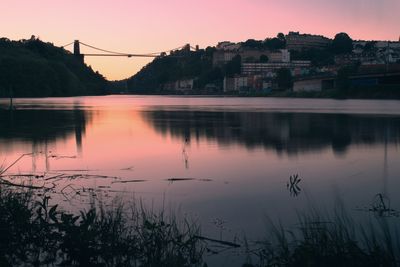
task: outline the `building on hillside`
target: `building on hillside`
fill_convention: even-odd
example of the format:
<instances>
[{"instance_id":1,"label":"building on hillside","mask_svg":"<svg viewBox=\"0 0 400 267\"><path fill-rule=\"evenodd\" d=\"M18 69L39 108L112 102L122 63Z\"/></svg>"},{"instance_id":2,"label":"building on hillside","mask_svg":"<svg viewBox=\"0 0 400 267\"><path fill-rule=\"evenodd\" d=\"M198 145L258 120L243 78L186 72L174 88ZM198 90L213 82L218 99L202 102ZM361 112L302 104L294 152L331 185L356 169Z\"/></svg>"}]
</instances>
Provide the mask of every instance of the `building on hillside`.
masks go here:
<instances>
[{"instance_id":1,"label":"building on hillside","mask_svg":"<svg viewBox=\"0 0 400 267\"><path fill-rule=\"evenodd\" d=\"M222 50L218 50L213 53L213 65L214 67L218 66L222 66L232 60L238 53L236 52L226 51Z\"/></svg>"},{"instance_id":2,"label":"building on hillside","mask_svg":"<svg viewBox=\"0 0 400 267\"><path fill-rule=\"evenodd\" d=\"M234 77L224 77L223 84L223 90L224 92L228 92L235 91L234 84L235 84L234 79Z\"/></svg>"},{"instance_id":3,"label":"building on hillside","mask_svg":"<svg viewBox=\"0 0 400 267\"><path fill-rule=\"evenodd\" d=\"M375 43L375 47L379 49L384 49L389 48L396 49L400 49L400 42L386 41L378 41Z\"/></svg>"},{"instance_id":4,"label":"building on hillside","mask_svg":"<svg viewBox=\"0 0 400 267\"><path fill-rule=\"evenodd\" d=\"M193 90L194 80L192 79L186 79L184 80L178 80L176 83L176 90L179 91L189 91Z\"/></svg>"},{"instance_id":5,"label":"building on hillside","mask_svg":"<svg viewBox=\"0 0 400 267\"><path fill-rule=\"evenodd\" d=\"M265 75L269 75L274 72L275 72L280 69L285 68L292 70L292 74L296 74L300 75L302 74L311 67L311 61L291 61L293 62L271 63L242 63L241 69L241 73L245 75L252 75L256 74Z\"/></svg>"},{"instance_id":6,"label":"building on hillside","mask_svg":"<svg viewBox=\"0 0 400 267\"><path fill-rule=\"evenodd\" d=\"M174 81L172 82L167 82L163 84L162 89L165 91L173 91L175 90L176 82Z\"/></svg>"},{"instance_id":7,"label":"building on hillside","mask_svg":"<svg viewBox=\"0 0 400 267\"><path fill-rule=\"evenodd\" d=\"M306 80L302 80L294 81L293 84L293 91L296 92L317 92L322 90L322 80L320 79L310 79Z\"/></svg>"},{"instance_id":8,"label":"building on hillside","mask_svg":"<svg viewBox=\"0 0 400 267\"><path fill-rule=\"evenodd\" d=\"M267 50L263 50L252 48L242 48L239 52L238 54L241 56L242 62L259 62L261 56L265 56L269 57L269 51Z\"/></svg>"},{"instance_id":9,"label":"building on hillside","mask_svg":"<svg viewBox=\"0 0 400 267\"><path fill-rule=\"evenodd\" d=\"M319 35L303 34L298 33L300 32L289 32L289 34L285 36L286 40L286 45L287 49L292 50L297 50L297 51L301 50L314 48L319 49L327 48L331 44L332 40L323 36Z\"/></svg>"},{"instance_id":10,"label":"building on hillside","mask_svg":"<svg viewBox=\"0 0 400 267\"><path fill-rule=\"evenodd\" d=\"M356 53L340 55L336 55L334 59L336 65L347 65L351 64L358 63L362 65L369 65L386 64L390 64L399 63L400 59L400 53L392 50L383 51L374 53Z\"/></svg>"},{"instance_id":11,"label":"building on hillside","mask_svg":"<svg viewBox=\"0 0 400 267\"><path fill-rule=\"evenodd\" d=\"M247 76L242 76L240 75L234 78L234 91L243 91L248 90L249 86L249 77Z\"/></svg>"},{"instance_id":12,"label":"building on hillside","mask_svg":"<svg viewBox=\"0 0 400 267\"><path fill-rule=\"evenodd\" d=\"M272 86L272 79L265 78L261 75L237 75L233 77L225 77L223 87L224 92L247 92L251 91L256 92L267 92L271 90Z\"/></svg>"},{"instance_id":13,"label":"building on hillside","mask_svg":"<svg viewBox=\"0 0 400 267\"><path fill-rule=\"evenodd\" d=\"M226 50L220 49L216 50L213 54L213 65L214 67L218 66L222 66L232 60L237 55L241 57L241 61L247 63L251 63L260 62L262 57L265 56L268 58L268 62L274 62L278 63L281 62L285 63L290 62L290 53L288 50L284 49L273 51L262 49L246 48L242 48L238 50Z\"/></svg>"},{"instance_id":14,"label":"building on hillside","mask_svg":"<svg viewBox=\"0 0 400 267\"><path fill-rule=\"evenodd\" d=\"M225 77L224 80L223 84L224 88L223 87L224 92L238 92L246 90L248 90L249 86L249 77L247 76L241 75L237 75L233 77Z\"/></svg>"},{"instance_id":15,"label":"building on hillside","mask_svg":"<svg viewBox=\"0 0 400 267\"><path fill-rule=\"evenodd\" d=\"M283 49L275 51L263 50L255 49L251 49L245 48L247 49L242 49L238 51L234 51L218 50L213 53L213 66L222 66L232 60L237 55L241 57L242 62L251 63L260 62L262 56L266 56L268 58L268 62L281 63L286 63L290 62L290 53L287 49Z\"/></svg>"},{"instance_id":16,"label":"building on hillside","mask_svg":"<svg viewBox=\"0 0 400 267\"><path fill-rule=\"evenodd\" d=\"M186 92L193 90L194 83L194 79L183 79L185 80L180 80L176 81L168 82L163 85L163 90L169 91Z\"/></svg>"},{"instance_id":17,"label":"building on hillside","mask_svg":"<svg viewBox=\"0 0 400 267\"><path fill-rule=\"evenodd\" d=\"M361 49L365 47L367 43L373 43L373 46L377 49L400 49L400 41L364 41L360 40L362 41L353 41L353 45L354 49Z\"/></svg>"},{"instance_id":18,"label":"building on hillside","mask_svg":"<svg viewBox=\"0 0 400 267\"><path fill-rule=\"evenodd\" d=\"M359 63L363 65L377 64L384 63L384 60L383 60L379 58L374 54L366 53L361 54L357 54L353 53L354 54L349 54L337 55L334 57L334 61L336 65L340 66L351 65L357 63Z\"/></svg>"},{"instance_id":19,"label":"building on hillside","mask_svg":"<svg viewBox=\"0 0 400 267\"><path fill-rule=\"evenodd\" d=\"M306 78L298 79L294 81L293 86L293 91L296 92L317 92L328 89L333 89L335 84L335 80L334 77L308 77Z\"/></svg>"},{"instance_id":20,"label":"building on hillside","mask_svg":"<svg viewBox=\"0 0 400 267\"><path fill-rule=\"evenodd\" d=\"M267 55L269 59L268 62L281 62L286 63L290 62L291 58L290 57L290 52L286 49L280 49L280 50L269 52Z\"/></svg>"},{"instance_id":21,"label":"building on hillside","mask_svg":"<svg viewBox=\"0 0 400 267\"><path fill-rule=\"evenodd\" d=\"M235 43L227 41L223 41L223 42L218 43L216 47L217 50L230 51L236 51L240 48L240 44L239 43Z\"/></svg>"}]
</instances>

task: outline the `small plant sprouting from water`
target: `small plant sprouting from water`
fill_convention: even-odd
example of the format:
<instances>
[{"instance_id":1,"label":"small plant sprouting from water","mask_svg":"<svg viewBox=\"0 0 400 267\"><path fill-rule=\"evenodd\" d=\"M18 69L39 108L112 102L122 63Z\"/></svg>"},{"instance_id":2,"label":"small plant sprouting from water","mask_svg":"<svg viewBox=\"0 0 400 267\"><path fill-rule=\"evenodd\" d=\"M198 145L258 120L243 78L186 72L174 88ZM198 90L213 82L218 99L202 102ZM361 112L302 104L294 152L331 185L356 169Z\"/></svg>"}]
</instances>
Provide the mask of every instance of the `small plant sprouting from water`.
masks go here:
<instances>
[{"instance_id":1,"label":"small plant sprouting from water","mask_svg":"<svg viewBox=\"0 0 400 267\"><path fill-rule=\"evenodd\" d=\"M373 212L379 217L399 217L399 212L391 208L390 199L386 196L380 193L376 195L375 196L373 202L370 209L368 210Z\"/></svg>"},{"instance_id":2,"label":"small plant sprouting from water","mask_svg":"<svg viewBox=\"0 0 400 267\"><path fill-rule=\"evenodd\" d=\"M301 190L300 186L299 188L299 184L301 180L301 179L298 174L294 174L296 175L291 175L289 178L289 180L286 185L288 190L289 190L290 194L290 196L295 197L296 197L300 194Z\"/></svg>"}]
</instances>

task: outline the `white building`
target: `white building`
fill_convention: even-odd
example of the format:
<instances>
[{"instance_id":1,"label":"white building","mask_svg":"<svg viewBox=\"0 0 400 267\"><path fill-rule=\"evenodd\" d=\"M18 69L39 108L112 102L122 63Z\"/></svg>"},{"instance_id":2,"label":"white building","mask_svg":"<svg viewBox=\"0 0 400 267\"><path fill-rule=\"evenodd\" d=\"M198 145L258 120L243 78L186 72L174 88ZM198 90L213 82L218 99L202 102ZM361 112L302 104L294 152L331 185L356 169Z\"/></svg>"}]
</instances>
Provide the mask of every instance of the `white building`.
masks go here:
<instances>
[{"instance_id":1,"label":"white building","mask_svg":"<svg viewBox=\"0 0 400 267\"><path fill-rule=\"evenodd\" d=\"M185 80L180 80L176 81L175 90L182 91L184 91L193 90L194 80L192 79L187 79Z\"/></svg>"},{"instance_id":2,"label":"white building","mask_svg":"<svg viewBox=\"0 0 400 267\"><path fill-rule=\"evenodd\" d=\"M310 61L291 61L293 62L271 63L242 63L241 72L246 75L257 74L267 74L271 72L274 72L282 68L286 68L291 70L293 72L298 69L308 68L312 65Z\"/></svg>"},{"instance_id":3,"label":"white building","mask_svg":"<svg viewBox=\"0 0 400 267\"><path fill-rule=\"evenodd\" d=\"M286 63L290 62L290 52L286 49L281 49L275 52L271 52L268 54L269 60L269 62L281 62Z\"/></svg>"},{"instance_id":4,"label":"white building","mask_svg":"<svg viewBox=\"0 0 400 267\"><path fill-rule=\"evenodd\" d=\"M237 92L243 89L245 89L249 87L249 77L247 76L238 76L240 75L233 77L226 77L224 78L223 87L224 92L233 92L231 91Z\"/></svg>"}]
</instances>

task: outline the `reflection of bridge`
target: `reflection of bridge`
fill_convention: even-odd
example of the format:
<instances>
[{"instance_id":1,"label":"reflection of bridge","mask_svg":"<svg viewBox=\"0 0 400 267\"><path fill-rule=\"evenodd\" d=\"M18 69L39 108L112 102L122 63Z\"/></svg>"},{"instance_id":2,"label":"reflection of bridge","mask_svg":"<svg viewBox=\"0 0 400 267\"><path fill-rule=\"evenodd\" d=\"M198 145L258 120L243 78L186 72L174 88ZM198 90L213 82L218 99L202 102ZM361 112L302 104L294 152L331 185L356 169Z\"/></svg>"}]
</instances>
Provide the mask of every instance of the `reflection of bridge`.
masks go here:
<instances>
[{"instance_id":1,"label":"reflection of bridge","mask_svg":"<svg viewBox=\"0 0 400 267\"><path fill-rule=\"evenodd\" d=\"M132 57L151 57L153 58L165 56L169 51L171 54L175 51L182 50L186 51L190 51L190 49L197 50L198 50L198 46L194 47L190 46L190 44L186 44L177 48L171 49L166 51L147 53L143 54L133 53L125 53L112 51L103 49L90 45L83 43L78 40L75 40L75 41L61 47L64 48L73 44L73 54L83 62L85 56L107 56ZM100 53L90 53L82 54L80 51L80 45L82 45L91 49L98 51L102 52Z\"/></svg>"}]
</instances>

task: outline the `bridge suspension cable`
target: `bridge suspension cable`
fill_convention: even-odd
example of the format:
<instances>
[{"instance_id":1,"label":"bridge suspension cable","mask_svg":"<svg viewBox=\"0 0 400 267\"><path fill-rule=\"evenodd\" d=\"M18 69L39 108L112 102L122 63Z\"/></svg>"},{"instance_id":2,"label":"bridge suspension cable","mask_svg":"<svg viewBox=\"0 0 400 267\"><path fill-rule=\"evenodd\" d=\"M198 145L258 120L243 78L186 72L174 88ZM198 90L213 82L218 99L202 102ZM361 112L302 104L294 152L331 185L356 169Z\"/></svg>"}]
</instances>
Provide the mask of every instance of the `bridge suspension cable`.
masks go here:
<instances>
[{"instance_id":1,"label":"bridge suspension cable","mask_svg":"<svg viewBox=\"0 0 400 267\"><path fill-rule=\"evenodd\" d=\"M75 41L60 47L64 48L67 46L77 43L87 47L108 54L100 54L86 53L82 53L82 54L79 52L77 53L83 56L115 56L136 57L156 57L160 56L165 53L172 51L180 50L186 46L186 45L181 46L176 48L165 51L147 53L143 54L131 53L118 52L104 49L100 48L79 41ZM189 45L190 48L195 49L194 47L190 46Z\"/></svg>"},{"instance_id":2,"label":"bridge suspension cable","mask_svg":"<svg viewBox=\"0 0 400 267\"><path fill-rule=\"evenodd\" d=\"M69 43L65 45L61 46L61 48L64 48L68 46L73 44L75 42L70 42L72 43Z\"/></svg>"},{"instance_id":3,"label":"bridge suspension cable","mask_svg":"<svg viewBox=\"0 0 400 267\"><path fill-rule=\"evenodd\" d=\"M81 44L87 47L103 52L117 55L129 55L129 53L116 52L112 51L99 48L95 47L91 45L86 44L82 42L78 42Z\"/></svg>"}]
</instances>

